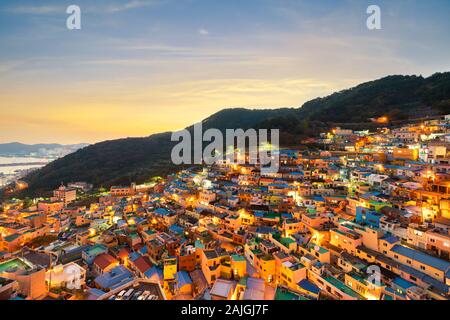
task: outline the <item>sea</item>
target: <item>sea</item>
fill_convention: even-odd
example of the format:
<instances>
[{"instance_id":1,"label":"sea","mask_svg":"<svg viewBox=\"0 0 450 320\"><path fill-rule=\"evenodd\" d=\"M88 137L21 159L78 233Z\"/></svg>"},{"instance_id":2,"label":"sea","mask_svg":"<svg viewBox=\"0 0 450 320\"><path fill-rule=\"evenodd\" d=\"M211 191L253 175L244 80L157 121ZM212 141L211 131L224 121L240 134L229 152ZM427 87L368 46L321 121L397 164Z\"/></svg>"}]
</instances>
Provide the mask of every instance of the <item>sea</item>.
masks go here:
<instances>
[{"instance_id":1,"label":"sea","mask_svg":"<svg viewBox=\"0 0 450 320\"><path fill-rule=\"evenodd\" d=\"M8 175L12 175L16 173L21 170L37 169L52 161L53 159L46 158L32 157L8 157L0 156L0 174ZM7 164L9 166L3 166Z\"/></svg>"}]
</instances>

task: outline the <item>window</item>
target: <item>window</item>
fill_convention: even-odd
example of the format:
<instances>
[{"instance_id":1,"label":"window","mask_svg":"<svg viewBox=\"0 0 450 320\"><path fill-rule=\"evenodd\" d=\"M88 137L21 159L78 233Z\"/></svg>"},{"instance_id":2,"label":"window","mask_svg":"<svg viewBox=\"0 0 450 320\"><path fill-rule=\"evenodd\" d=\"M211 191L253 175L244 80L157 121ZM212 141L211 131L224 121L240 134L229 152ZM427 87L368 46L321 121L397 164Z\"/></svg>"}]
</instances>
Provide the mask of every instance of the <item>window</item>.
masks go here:
<instances>
[{"instance_id":1,"label":"window","mask_svg":"<svg viewBox=\"0 0 450 320\"><path fill-rule=\"evenodd\" d=\"M422 265L420 267L421 270L426 270L426 267Z\"/></svg>"}]
</instances>

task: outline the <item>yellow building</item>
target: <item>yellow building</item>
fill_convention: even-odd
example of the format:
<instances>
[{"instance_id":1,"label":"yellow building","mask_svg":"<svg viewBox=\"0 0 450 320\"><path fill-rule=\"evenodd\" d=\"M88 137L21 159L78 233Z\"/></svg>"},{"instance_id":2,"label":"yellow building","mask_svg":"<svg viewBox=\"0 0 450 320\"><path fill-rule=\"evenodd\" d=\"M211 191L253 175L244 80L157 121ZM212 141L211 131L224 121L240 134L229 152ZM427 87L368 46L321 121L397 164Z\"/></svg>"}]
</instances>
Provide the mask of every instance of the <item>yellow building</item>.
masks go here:
<instances>
[{"instance_id":1,"label":"yellow building","mask_svg":"<svg viewBox=\"0 0 450 320\"><path fill-rule=\"evenodd\" d=\"M175 279L175 275L177 272L177 258L172 257L164 260L164 271L163 269L164 279L165 281L169 280L173 280Z\"/></svg>"},{"instance_id":2,"label":"yellow building","mask_svg":"<svg viewBox=\"0 0 450 320\"><path fill-rule=\"evenodd\" d=\"M419 155L419 151L418 149L400 148L394 148L393 151L393 155L394 159L409 160L415 161L417 160Z\"/></svg>"},{"instance_id":3,"label":"yellow building","mask_svg":"<svg viewBox=\"0 0 450 320\"><path fill-rule=\"evenodd\" d=\"M306 279L307 275L307 268L302 264L289 261L284 261L281 265L279 281L280 281L280 284L288 287L294 290L298 290L298 284L301 280Z\"/></svg>"},{"instance_id":4,"label":"yellow building","mask_svg":"<svg viewBox=\"0 0 450 320\"><path fill-rule=\"evenodd\" d=\"M370 283L366 280L353 272L345 274L345 279L344 281L347 286L362 296L369 300L380 300L382 292L382 286L377 285Z\"/></svg>"},{"instance_id":5,"label":"yellow building","mask_svg":"<svg viewBox=\"0 0 450 320\"><path fill-rule=\"evenodd\" d=\"M274 282L275 276L276 264L275 260L272 256L272 255L261 254L256 256L255 263L254 267L257 269L261 277L261 278L265 280L265 282L270 283Z\"/></svg>"},{"instance_id":6,"label":"yellow building","mask_svg":"<svg viewBox=\"0 0 450 320\"><path fill-rule=\"evenodd\" d=\"M349 253L355 255L357 246L362 245L362 236L357 233L353 231L345 231L338 229L331 229L330 232L330 243L335 246L343 249Z\"/></svg>"},{"instance_id":7,"label":"yellow building","mask_svg":"<svg viewBox=\"0 0 450 320\"><path fill-rule=\"evenodd\" d=\"M233 278L241 278L245 276L246 274L247 260L246 262L245 257L238 255L232 255L231 258L231 266L233 273Z\"/></svg>"}]
</instances>

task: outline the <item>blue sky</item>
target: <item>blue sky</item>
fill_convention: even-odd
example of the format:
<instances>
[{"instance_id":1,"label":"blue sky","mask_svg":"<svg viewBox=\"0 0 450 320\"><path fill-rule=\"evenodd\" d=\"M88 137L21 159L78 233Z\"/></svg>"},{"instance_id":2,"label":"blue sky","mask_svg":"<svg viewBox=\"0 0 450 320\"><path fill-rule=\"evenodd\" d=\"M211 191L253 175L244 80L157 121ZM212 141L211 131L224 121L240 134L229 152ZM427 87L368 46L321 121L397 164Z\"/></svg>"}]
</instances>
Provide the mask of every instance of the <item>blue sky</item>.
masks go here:
<instances>
[{"instance_id":1,"label":"blue sky","mask_svg":"<svg viewBox=\"0 0 450 320\"><path fill-rule=\"evenodd\" d=\"M421 74L425 76L450 69L450 2L446 0L415 1L409 0L374 1L250 0L128 0L14 1L2 0L0 4L0 133L0 141L47 142L73 143L83 141L91 142L128 136L144 136L155 132L179 129L226 107L243 107L266 108L286 106L298 107L307 100L390 74ZM69 31L66 27L66 7L72 4L80 5L82 15L82 30ZM382 30L369 31L366 27L366 9L369 4L379 5L382 13Z\"/></svg>"}]
</instances>

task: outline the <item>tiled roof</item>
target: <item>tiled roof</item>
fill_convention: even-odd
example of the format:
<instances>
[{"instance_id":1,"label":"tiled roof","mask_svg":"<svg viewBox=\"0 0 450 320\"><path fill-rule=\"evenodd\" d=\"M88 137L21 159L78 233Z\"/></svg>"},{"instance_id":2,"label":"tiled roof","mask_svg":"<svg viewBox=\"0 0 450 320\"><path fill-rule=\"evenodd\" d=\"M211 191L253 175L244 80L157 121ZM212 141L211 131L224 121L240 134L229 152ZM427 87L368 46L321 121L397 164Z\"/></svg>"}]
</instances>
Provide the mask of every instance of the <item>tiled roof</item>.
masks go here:
<instances>
[{"instance_id":1,"label":"tiled roof","mask_svg":"<svg viewBox=\"0 0 450 320\"><path fill-rule=\"evenodd\" d=\"M442 260L421 252L401 245L395 245L392 249L392 251L399 254L407 257L416 261L418 261L424 264L445 272L450 269L450 262Z\"/></svg>"},{"instance_id":2,"label":"tiled roof","mask_svg":"<svg viewBox=\"0 0 450 320\"><path fill-rule=\"evenodd\" d=\"M118 262L114 257L109 254L105 253L99 255L95 258L93 263L103 270L110 266L111 265Z\"/></svg>"}]
</instances>

